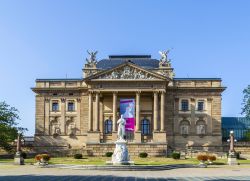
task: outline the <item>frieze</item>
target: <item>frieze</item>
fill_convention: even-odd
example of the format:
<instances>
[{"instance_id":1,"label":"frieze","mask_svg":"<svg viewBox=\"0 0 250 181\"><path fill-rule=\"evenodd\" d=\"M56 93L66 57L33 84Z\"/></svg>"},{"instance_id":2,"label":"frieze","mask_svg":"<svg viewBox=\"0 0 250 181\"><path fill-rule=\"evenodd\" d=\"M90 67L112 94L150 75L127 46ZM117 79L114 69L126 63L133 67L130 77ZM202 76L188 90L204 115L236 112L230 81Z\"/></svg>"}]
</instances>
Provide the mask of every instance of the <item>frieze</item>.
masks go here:
<instances>
[{"instance_id":1,"label":"frieze","mask_svg":"<svg viewBox=\"0 0 250 181\"><path fill-rule=\"evenodd\" d=\"M148 80L153 79L157 79L151 75L147 72L145 72L129 66L125 66L123 67L115 70L110 73L104 74L97 78L100 79L144 79Z\"/></svg>"}]
</instances>

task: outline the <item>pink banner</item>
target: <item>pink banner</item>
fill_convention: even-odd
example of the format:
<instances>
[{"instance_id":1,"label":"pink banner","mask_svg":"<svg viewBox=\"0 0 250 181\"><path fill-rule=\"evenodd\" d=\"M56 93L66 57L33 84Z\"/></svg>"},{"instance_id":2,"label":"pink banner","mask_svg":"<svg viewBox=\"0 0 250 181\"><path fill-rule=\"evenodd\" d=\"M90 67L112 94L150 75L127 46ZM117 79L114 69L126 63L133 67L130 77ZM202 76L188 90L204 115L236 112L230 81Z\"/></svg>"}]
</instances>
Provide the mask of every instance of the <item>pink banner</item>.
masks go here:
<instances>
[{"instance_id":1,"label":"pink banner","mask_svg":"<svg viewBox=\"0 0 250 181\"><path fill-rule=\"evenodd\" d=\"M135 100L133 99L121 99L120 102L120 112L123 116L126 121L125 130L128 131L134 131L135 125Z\"/></svg>"}]
</instances>

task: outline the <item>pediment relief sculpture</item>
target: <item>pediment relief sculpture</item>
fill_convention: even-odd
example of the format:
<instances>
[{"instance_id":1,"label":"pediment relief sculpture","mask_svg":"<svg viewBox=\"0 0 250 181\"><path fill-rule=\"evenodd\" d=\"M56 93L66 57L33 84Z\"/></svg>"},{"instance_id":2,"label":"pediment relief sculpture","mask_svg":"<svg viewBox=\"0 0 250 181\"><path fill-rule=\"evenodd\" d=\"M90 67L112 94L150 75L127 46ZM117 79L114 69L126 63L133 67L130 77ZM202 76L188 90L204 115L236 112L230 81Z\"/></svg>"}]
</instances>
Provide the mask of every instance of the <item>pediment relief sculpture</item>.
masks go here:
<instances>
[{"instance_id":1,"label":"pediment relief sculpture","mask_svg":"<svg viewBox=\"0 0 250 181\"><path fill-rule=\"evenodd\" d=\"M100 76L96 79L157 79L157 78L153 76L149 73L145 71L140 70L130 66L125 66L121 68L113 70L110 74L110 72Z\"/></svg>"}]
</instances>

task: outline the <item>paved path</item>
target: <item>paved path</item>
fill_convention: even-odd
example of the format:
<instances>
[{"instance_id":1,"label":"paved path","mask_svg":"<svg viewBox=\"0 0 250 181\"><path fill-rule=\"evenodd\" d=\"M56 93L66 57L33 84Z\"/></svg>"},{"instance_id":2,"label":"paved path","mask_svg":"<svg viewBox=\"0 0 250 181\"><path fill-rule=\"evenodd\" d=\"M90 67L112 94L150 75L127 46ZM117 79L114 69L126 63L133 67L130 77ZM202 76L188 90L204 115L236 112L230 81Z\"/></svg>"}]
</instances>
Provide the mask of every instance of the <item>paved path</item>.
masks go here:
<instances>
[{"instance_id":1,"label":"paved path","mask_svg":"<svg viewBox=\"0 0 250 181\"><path fill-rule=\"evenodd\" d=\"M244 180L250 180L250 166L233 166L235 167L226 166L215 168L183 168L164 171L119 171L79 170L70 169L50 168L39 168L35 166L31 165L18 166L12 165L8 165L0 164L0 181L10 181L14 180L23 181L54 181L58 180L67 181L76 181L80 180L91 181L137 181L150 180L158 181L169 180L174 181L178 180L183 181L187 180L189 181L208 180L212 181L219 180L223 181Z\"/></svg>"}]
</instances>

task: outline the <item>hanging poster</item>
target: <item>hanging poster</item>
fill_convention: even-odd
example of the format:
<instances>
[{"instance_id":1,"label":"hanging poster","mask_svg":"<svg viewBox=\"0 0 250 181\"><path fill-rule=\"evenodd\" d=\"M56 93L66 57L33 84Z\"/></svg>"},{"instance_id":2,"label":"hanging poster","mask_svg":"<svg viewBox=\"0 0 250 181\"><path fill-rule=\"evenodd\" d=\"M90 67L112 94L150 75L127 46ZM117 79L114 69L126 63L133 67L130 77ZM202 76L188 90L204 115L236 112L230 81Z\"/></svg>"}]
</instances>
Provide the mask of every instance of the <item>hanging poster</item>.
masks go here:
<instances>
[{"instance_id":1,"label":"hanging poster","mask_svg":"<svg viewBox=\"0 0 250 181\"><path fill-rule=\"evenodd\" d=\"M123 117L126 121L125 130L128 131L134 131L135 123L135 99L120 99L120 114L124 116Z\"/></svg>"}]
</instances>

